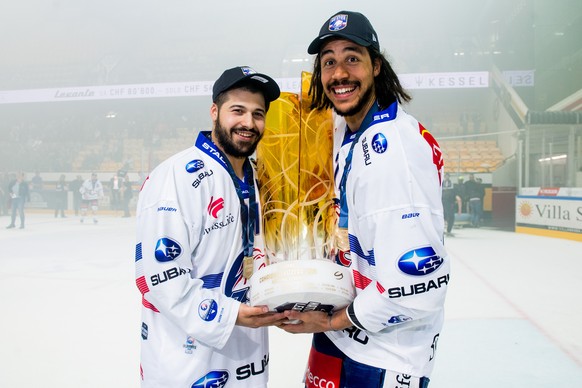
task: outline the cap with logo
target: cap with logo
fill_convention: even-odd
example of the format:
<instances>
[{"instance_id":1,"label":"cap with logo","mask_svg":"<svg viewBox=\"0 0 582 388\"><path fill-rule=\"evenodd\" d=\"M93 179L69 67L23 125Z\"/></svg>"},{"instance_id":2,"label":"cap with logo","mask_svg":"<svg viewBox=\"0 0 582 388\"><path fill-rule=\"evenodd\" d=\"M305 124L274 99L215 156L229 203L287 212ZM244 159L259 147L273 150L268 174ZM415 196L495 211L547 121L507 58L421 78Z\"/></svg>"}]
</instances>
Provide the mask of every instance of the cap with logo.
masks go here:
<instances>
[{"instance_id":1,"label":"cap with logo","mask_svg":"<svg viewBox=\"0 0 582 388\"><path fill-rule=\"evenodd\" d=\"M308 54L316 54L320 51L321 47L326 39L332 37L341 37L352 41L362 46L367 47L371 46L378 51L380 50L378 38L376 33L369 20L361 13L350 11L340 11L328 19L323 25L320 30L318 37L312 41L308 48Z\"/></svg>"},{"instance_id":2,"label":"cap with logo","mask_svg":"<svg viewBox=\"0 0 582 388\"><path fill-rule=\"evenodd\" d=\"M216 102L218 96L222 93L234 87L243 81L248 80L255 83L262 91L265 97L266 103L276 100L280 94L280 90L278 84L270 77L264 74L258 73L253 69L247 66L238 66L224 71L220 77L215 82L213 86L212 101Z\"/></svg>"}]
</instances>

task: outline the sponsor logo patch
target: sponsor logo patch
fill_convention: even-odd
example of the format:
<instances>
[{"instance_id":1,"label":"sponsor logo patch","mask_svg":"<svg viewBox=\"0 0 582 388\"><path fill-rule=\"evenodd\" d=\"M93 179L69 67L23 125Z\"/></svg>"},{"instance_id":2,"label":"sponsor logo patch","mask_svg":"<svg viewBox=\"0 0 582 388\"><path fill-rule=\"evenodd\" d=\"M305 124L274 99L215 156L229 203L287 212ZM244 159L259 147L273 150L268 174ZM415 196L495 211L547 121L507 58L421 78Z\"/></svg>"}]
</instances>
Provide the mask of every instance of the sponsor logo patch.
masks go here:
<instances>
[{"instance_id":1,"label":"sponsor logo patch","mask_svg":"<svg viewBox=\"0 0 582 388\"><path fill-rule=\"evenodd\" d=\"M203 168L204 167L204 163L203 161L199 159L196 159L191 161L186 164L185 168L188 173L193 173Z\"/></svg>"},{"instance_id":2,"label":"sponsor logo patch","mask_svg":"<svg viewBox=\"0 0 582 388\"><path fill-rule=\"evenodd\" d=\"M218 304L212 299L206 299L199 304L198 310L199 316L205 321L212 321L216 317L218 310Z\"/></svg>"},{"instance_id":3,"label":"sponsor logo patch","mask_svg":"<svg viewBox=\"0 0 582 388\"><path fill-rule=\"evenodd\" d=\"M386 137L381 133L377 133L372 139L371 148L372 146L373 151L379 154L381 154L385 152L388 148L388 143Z\"/></svg>"},{"instance_id":4,"label":"sponsor logo patch","mask_svg":"<svg viewBox=\"0 0 582 388\"><path fill-rule=\"evenodd\" d=\"M437 270L443 264L443 259L437 255L432 247L428 246L409 251L400 257L398 261L398 268L403 272L409 275L416 276L422 276L427 275Z\"/></svg>"},{"instance_id":5,"label":"sponsor logo patch","mask_svg":"<svg viewBox=\"0 0 582 388\"><path fill-rule=\"evenodd\" d=\"M160 238L157 242L155 250L155 257L157 261L162 262L167 262L175 260L182 253L182 249L179 244L175 241L169 238Z\"/></svg>"},{"instance_id":6,"label":"sponsor logo patch","mask_svg":"<svg viewBox=\"0 0 582 388\"><path fill-rule=\"evenodd\" d=\"M192 384L191 388L210 388L208 387L217 388L221 388L225 387L229 377L228 371L222 370L215 371L211 371L206 374L200 378Z\"/></svg>"}]
</instances>

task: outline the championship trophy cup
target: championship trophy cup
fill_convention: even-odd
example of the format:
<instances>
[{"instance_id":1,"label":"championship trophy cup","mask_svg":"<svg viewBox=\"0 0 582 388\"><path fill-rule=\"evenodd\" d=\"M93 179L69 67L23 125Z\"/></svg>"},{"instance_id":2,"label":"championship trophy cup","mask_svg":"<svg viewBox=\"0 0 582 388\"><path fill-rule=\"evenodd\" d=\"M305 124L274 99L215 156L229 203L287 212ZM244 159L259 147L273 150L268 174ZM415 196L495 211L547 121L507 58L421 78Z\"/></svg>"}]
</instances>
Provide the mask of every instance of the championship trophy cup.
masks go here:
<instances>
[{"instance_id":1,"label":"championship trophy cup","mask_svg":"<svg viewBox=\"0 0 582 388\"><path fill-rule=\"evenodd\" d=\"M334 263L338 216L334 200L333 167L332 159L333 147L333 125L331 111L310 111L308 93L310 82L310 74L303 71L301 79L301 94L282 93L279 99L271 103L263 138L257 149L257 168L262 206L262 218L267 265L256 270L250 279L250 305L267 305L271 311L282 311L290 309L301 311L313 310L331 312L346 306L353 300L355 293L350 269Z\"/></svg>"}]
</instances>

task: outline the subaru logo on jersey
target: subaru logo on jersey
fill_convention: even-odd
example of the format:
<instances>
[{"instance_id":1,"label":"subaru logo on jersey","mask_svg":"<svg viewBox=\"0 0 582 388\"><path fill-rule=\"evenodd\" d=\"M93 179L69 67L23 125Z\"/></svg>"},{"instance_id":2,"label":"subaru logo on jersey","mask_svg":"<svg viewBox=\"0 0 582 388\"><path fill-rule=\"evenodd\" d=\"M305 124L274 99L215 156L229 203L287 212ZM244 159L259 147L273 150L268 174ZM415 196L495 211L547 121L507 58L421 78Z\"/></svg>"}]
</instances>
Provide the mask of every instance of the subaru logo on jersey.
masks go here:
<instances>
[{"instance_id":1,"label":"subaru logo on jersey","mask_svg":"<svg viewBox=\"0 0 582 388\"><path fill-rule=\"evenodd\" d=\"M381 133L377 133L373 138L371 143L373 151L380 154L385 152L387 150L388 146L386 137Z\"/></svg>"},{"instance_id":2,"label":"subaru logo on jersey","mask_svg":"<svg viewBox=\"0 0 582 388\"><path fill-rule=\"evenodd\" d=\"M222 198L217 198L215 201L212 195L208 206L207 209L209 215L216 219L218 218L218 212L222 210L224 207L224 199Z\"/></svg>"},{"instance_id":3,"label":"subaru logo on jersey","mask_svg":"<svg viewBox=\"0 0 582 388\"><path fill-rule=\"evenodd\" d=\"M204 163L203 161L199 159L195 159L186 164L185 168L188 173L193 173L203 168L204 167Z\"/></svg>"},{"instance_id":4,"label":"subaru logo on jersey","mask_svg":"<svg viewBox=\"0 0 582 388\"><path fill-rule=\"evenodd\" d=\"M211 299L207 299L203 301L199 304L198 310L199 316L205 321L212 321L216 316L218 311L218 307L217 303L213 300Z\"/></svg>"},{"instance_id":5,"label":"subaru logo on jersey","mask_svg":"<svg viewBox=\"0 0 582 388\"><path fill-rule=\"evenodd\" d=\"M221 388L225 387L229 377L228 371L224 370L218 370L216 371L212 371L208 373L204 376L199 379L192 384L191 388L207 388L211 387L215 388Z\"/></svg>"},{"instance_id":6,"label":"subaru logo on jersey","mask_svg":"<svg viewBox=\"0 0 582 388\"><path fill-rule=\"evenodd\" d=\"M416 276L422 276L427 275L437 270L443 262L443 259L437 255L432 247L429 246L417 249L408 252L401 256L398 262L398 268L403 272L409 275Z\"/></svg>"},{"instance_id":7,"label":"subaru logo on jersey","mask_svg":"<svg viewBox=\"0 0 582 388\"><path fill-rule=\"evenodd\" d=\"M157 261L162 262L168 262L173 260L180 256L182 249L179 244L175 241L169 238L162 238L157 241L155 252L155 257Z\"/></svg>"},{"instance_id":8,"label":"subaru logo on jersey","mask_svg":"<svg viewBox=\"0 0 582 388\"><path fill-rule=\"evenodd\" d=\"M393 316L388 320L388 324L390 324L391 325L409 321L413 320L412 319L412 318L401 314L399 315Z\"/></svg>"},{"instance_id":9,"label":"subaru logo on jersey","mask_svg":"<svg viewBox=\"0 0 582 388\"><path fill-rule=\"evenodd\" d=\"M328 31L339 31L343 29L347 26L348 17L349 16L344 14L340 14L335 16L331 19L330 20L328 29L330 30Z\"/></svg>"}]
</instances>

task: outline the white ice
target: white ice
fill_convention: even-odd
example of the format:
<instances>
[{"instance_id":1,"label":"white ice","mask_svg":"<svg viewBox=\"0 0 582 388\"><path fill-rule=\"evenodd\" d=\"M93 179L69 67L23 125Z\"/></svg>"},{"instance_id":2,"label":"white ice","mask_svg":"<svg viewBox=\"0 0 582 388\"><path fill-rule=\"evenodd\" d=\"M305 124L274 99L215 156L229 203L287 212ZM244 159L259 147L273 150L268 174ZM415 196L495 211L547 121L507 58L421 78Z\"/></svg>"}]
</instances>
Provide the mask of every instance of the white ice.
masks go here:
<instances>
[{"instance_id":1,"label":"white ice","mask_svg":"<svg viewBox=\"0 0 582 388\"><path fill-rule=\"evenodd\" d=\"M49 213L28 214L26 229L3 229L9 222L7 217L0 217L0 388L36 387L73 388L139 388L140 296L134 282L134 245L135 219L102 214L99 224L81 224L77 218L55 219ZM582 263L582 243L569 240L482 229L456 229L456 236L445 241L452 258L452 270L446 306L446 322L438 344L438 353L430 388L481 388L502 387L521 388L582 386L582 305L580 298ZM291 335L277 329L271 329L270 388L300 388L310 342L310 335Z\"/></svg>"}]
</instances>

